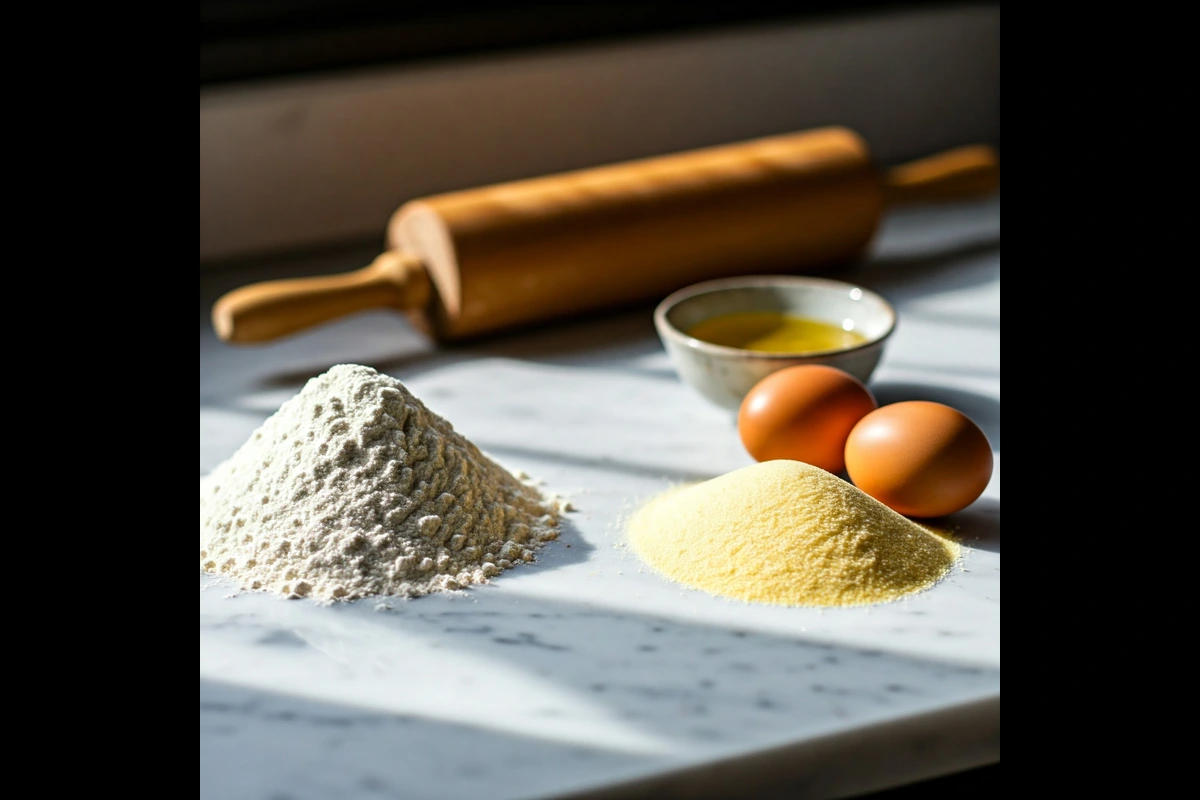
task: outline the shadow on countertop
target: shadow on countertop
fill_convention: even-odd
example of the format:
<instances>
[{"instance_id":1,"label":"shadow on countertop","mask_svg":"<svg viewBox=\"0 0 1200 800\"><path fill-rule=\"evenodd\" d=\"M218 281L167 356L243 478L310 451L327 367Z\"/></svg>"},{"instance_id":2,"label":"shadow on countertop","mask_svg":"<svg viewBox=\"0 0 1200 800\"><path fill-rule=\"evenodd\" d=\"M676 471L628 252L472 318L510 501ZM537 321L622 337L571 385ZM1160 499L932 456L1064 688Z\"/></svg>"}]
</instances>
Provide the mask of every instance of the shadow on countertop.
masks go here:
<instances>
[{"instance_id":1,"label":"shadow on countertop","mask_svg":"<svg viewBox=\"0 0 1200 800\"><path fill-rule=\"evenodd\" d=\"M851 787L902 781L988 762L999 753L998 668L827 641L806 635L781 635L484 586L466 596L434 595L394 604L382 613L370 601L329 606L258 596L235 599L229 611L202 602L201 631L235 625L260 673L272 662L288 663L292 678L261 687L231 685L208 675L201 678L201 779L233 780L224 763L246 758L245 748L286 741L291 768L272 777L269 759L244 777L266 783L311 772L328 793L345 794L368 774L386 793L430 797L435 774L455 796L556 797L593 800L642 797L839 797ZM496 686L525 686L521 695L498 699L475 672L494 664ZM434 675L449 696L432 704L410 695ZM344 690L335 701L324 693L321 675L337 676ZM961 700L948 706L931 703L926 693L934 686ZM411 646L424 641L443 655L412 656ZM915 609L905 625L929 624ZM827 613L861 616L863 609L833 609ZM297 669L311 679L295 691Z\"/></svg>"}]
</instances>

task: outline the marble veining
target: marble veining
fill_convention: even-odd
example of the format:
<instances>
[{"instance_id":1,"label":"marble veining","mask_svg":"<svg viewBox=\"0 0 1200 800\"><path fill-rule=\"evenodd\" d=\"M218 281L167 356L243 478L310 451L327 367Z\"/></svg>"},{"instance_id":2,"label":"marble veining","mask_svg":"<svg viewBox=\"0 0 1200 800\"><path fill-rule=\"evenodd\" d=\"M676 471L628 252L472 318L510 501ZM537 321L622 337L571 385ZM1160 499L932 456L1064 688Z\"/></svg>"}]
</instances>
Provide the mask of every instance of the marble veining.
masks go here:
<instances>
[{"instance_id":1,"label":"marble veining","mask_svg":"<svg viewBox=\"0 0 1200 800\"><path fill-rule=\"evenodd\" d=\"M849 273L896 303L901 324L870 386L882 402L932 398L966 410L988 434L997 462L992 481L980 501L950 518L967 550L948 578L926 592L880 606L828 609L760 606L708 596L666 581L640 562L625 544L621 524L637 504L674 483L707 479L749 464L730 414L710 405L675 378L645 309L504 337L472 347L433 348L397 314L367 313L259 348L232 348L215 341L204 314L213 297L230 286L230 275L201 276L200 473L206 475L309 378L340 362L368 363L395 376L496 460L537 477L577 507L538 559L466 592L414 599L378 598L332 606L241 591L223 578L200 574L200 759L202 799L617 797L631 786L693 794L785 776L803 797L839 797L999 759L999 203L990 202L890 216L871 257ZM265 273L237 275L237 282L274 276Z\"/></svg>"}]
</instances>

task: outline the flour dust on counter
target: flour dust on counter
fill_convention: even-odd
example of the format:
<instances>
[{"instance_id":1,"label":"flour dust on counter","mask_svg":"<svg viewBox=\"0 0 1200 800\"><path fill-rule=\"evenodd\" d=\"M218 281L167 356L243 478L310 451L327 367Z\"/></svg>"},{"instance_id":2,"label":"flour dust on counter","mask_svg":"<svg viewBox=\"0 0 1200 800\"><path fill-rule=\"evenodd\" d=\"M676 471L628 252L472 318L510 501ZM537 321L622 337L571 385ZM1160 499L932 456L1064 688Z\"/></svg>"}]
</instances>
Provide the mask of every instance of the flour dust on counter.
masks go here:
<instances>
[{"instance_id":1,"label":"flour dust on counter","mask_svg":"<svg viewBox=\"0 0 1200 800\"><path fill-rule=\"evenodd\" d=\"M313 379L263 423L235 453L200 481L200 571L228 576L244 588L333 602L378 595L412 597L479 584L520 563L534 561L537 548L557 537L560 514L567 509L564 499L541 492L533 479L502 467L428 408L399 381L364 365L342 364Z\"/></svg>"}]
</instances>

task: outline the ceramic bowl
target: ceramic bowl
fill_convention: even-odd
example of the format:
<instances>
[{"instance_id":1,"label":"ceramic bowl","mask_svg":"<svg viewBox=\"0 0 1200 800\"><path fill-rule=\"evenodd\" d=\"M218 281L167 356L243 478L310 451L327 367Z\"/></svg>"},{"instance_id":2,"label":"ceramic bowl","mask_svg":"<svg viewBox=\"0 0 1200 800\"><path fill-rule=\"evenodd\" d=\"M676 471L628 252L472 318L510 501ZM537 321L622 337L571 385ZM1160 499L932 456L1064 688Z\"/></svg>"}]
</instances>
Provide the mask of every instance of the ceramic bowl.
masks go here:
<instances>
[{"instance_id":1,"label":"ceramic bowl","mask_svg":"<svg viewBox=\"0 0 1200 800\"><path fill-rule=\"evenodd\" d=\"M657 307L654 314L655 327L680 378L716 405L736 410L750 389L765 376L783 368L800 364L823 364L842 369L866 384L881 359L886 342L896 328L897 316L892 304L876 293L857 284L822 278L798 276L749 276L708 281L688 286L667 296ZM775 311L826 322L863 334L867 340L855 345L833 350L786 353L769 353L719 345L694 338L686 333L701 322L725 314L752 311Z\"/></svg>"}]
</instances>

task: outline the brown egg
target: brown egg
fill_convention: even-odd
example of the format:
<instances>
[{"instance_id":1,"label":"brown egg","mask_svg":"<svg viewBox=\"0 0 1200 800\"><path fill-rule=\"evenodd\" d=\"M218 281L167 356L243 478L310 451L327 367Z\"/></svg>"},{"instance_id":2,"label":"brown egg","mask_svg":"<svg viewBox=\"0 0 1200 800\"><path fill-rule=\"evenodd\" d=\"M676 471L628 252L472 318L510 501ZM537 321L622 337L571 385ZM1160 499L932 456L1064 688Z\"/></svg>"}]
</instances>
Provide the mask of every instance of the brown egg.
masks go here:
<instances>
[{"instance_id":1,"label":"brown egg","mask_svg":"<svg viewBox=\"0 0 1200 800\"><path fill-rule=\"evenodd\" d=\"M976 423L954 408L930 401L907 401L885 405L863 417L851 431L845 445L845 463L848 476L859 489L901 514L914 517L937 517L956 512L973 503L985 490L993 471L993 454L986 436Z\"/></svg>"},{"instance_id":2,"label":"brown egg","mask_svg":"<svg viewBox=\"0 0 1200 800\"><path fill-rule=\"evenodd\" d=\"M742 401L738 417L739 435L748 453L758 461L785 459L805 462L836 474L843 471L845 447L848 435L857 422L878 406L874 396L860 380L839 369L823 365L796 365L770 374L754 386Z\"/></svg>"}]
</instances>

